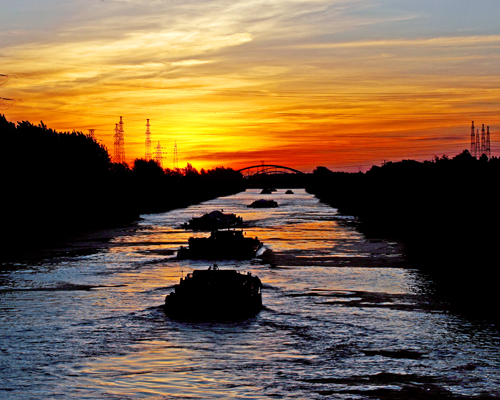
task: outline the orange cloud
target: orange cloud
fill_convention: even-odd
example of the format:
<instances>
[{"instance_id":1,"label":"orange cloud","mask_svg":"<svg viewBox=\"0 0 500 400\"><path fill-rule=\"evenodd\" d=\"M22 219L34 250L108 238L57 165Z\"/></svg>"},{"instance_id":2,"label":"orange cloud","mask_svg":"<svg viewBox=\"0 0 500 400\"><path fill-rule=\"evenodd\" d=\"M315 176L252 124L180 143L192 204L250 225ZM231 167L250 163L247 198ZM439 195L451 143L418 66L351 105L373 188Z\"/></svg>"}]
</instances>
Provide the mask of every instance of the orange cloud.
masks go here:
<instances>
[{"instance_id":1,"label":"orange cloud","mask_svg":"<svg viewBox=\"0 0 500 400\"><path fill-rule=\"evenodd\" d=\"M308 170L321 164L334 169L365 169L384 160L408 158L429 159L435 155L454 154L468 147L470 121L474 120L491 126L493 155L497 149L495 132L499 125L500 77L497 66L500 56L500 35L496 34L496 23L487 17L493 11L481 13L481 30L467 35L467 24L473 24L465 9L454 13L456 20L441 23L436 36L431 15L413 10L389 10L365 1L277 1L270 5L255 1L198 3L194 8L184 4L152 4L137 0L110 4L106 2L72 14L78 22L70 24L60 16L52 21L54 28L19 26L0 28L0 36L5 44L0 46L0 110L9 120L39 122L62 131L95 129L95 136L112 151L115 125L123 115L127 160L143 157L146 119L150 119L153 145L160 141L166 151L165 166L171 166L173 146L177 141L180 165L191 162L198 169L222 165L238 168L263 161Z\"/></svg>"}]
</instances>

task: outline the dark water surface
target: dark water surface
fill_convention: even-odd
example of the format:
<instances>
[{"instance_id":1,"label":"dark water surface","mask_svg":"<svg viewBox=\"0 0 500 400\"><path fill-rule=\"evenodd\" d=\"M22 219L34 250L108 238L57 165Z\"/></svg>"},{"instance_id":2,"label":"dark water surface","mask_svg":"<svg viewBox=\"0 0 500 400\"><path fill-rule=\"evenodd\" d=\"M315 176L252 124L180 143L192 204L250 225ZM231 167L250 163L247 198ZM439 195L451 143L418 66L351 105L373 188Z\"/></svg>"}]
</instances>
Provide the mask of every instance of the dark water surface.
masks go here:
<instances>
[{"instance_id":1,"label":"dark water surface","mask_svg":"<svg viewBox=\"0 0 500 400\"><path fill-rule=\"evenodd\" d=\"M500 396L500 356L498 331L487 323L471 322L453 313L428 292L428 283L416 270L408 269L399 244L381 240L369 240L357 231L355 221L336 212L302 190L295 190L295 195L285 195L283 190L271 195L261 196L258 189L163 214L145 215L137 228L117 235L108 243L95 237L72 245L72 252L55 253L40 261L3 265L0 277L0 399L143 399L185 398L190 399L274 399L279 398L320 399L451 398ZM256 317L242 321L210 322L172 321L158 307L181 277L194 269L209 267L208 261L175 260L175 250L186 243L190 233L177 228L190 218L217 209L236 213L245 219L247 235L260 237L267 250L251 261L220 262L218 266L236 268L259 276L264 283L263 300L266 308ZM281 203L278 209L253 210L245 206L260 197L270 197Z\"/></svg>"}]
</instances>

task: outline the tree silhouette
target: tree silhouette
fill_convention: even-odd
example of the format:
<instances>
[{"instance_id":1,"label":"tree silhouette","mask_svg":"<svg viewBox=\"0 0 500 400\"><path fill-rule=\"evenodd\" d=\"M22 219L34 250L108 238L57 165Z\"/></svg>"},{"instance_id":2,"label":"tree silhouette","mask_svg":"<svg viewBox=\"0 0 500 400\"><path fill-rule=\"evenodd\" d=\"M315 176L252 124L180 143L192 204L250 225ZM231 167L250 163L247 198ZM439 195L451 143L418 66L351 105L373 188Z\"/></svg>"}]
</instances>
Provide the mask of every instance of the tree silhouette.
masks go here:
<instances>
[{"instance_id":1,"label":"tree silhouette","mask_svg":"<svg viewBox=\"0 0 500 400\"><path fill-rule=\"evenodd\" d=\"M189 163L185 169L163 170L155 161L135 160L131 169L125 164L112 163L106 148L94 139L80 132L57 132L49 128L42 122L37 126L23 120L16 125L0 114L0 139L4 145L0 151L0 176L7 214L4 220L4 228L10 232L9 239L5 244L12 247L30 240L30 245L43 244L46 239L63 238L74 232L79 232L85 229L114 226L138 219L141 213L165 211L223 195L231 194L244 189L241 174L228 169L209 170L202 176Z\"/></svg>"}]
</instances>

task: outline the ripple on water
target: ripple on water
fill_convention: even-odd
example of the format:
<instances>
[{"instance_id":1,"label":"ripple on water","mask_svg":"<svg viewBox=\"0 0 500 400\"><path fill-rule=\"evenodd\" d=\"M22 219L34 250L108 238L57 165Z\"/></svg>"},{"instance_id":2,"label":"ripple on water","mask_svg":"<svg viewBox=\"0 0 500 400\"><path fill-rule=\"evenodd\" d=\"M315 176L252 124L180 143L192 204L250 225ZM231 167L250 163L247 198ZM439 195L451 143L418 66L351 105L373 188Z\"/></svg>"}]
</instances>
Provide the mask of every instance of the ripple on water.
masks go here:
<instances>
[{"instance_id":1,"label":"ripple on water","mask_svg":"<svg viewBox=\"0 0 500 400\"><path fill-rule=\"evenodd\" d=\"M208 398L386 399L403 398L441 399L462 396L500 395L499 333L488 325L474 325L451 313L449 308L430 293L424 277L406 266L402 246L390 241L367 239L356 228L356 221L319 202L302 190L294 190L295 195L272 194L280 204L279 209L253 210L245 206L260 196L257 190L250 191L162 214L145 215L133 230L121 232L109 241L96 240L78 244L79 252L59 252L34 263L26 262L0 274L0 370L4 379L0 385L0 398L117 398L121 399ZM220 268L232 268L258 275L264 284L263 294L264 308L257 316L243 321L177 321L168 319L159 307L181 277L192 270L209 266L205 261L175 260L175 251L186 243L191 233L178 228L184 221L217 209L244 217L246 235L259 237L268 249L255 260L219 263Z\"/></svg>"}]
</instances>

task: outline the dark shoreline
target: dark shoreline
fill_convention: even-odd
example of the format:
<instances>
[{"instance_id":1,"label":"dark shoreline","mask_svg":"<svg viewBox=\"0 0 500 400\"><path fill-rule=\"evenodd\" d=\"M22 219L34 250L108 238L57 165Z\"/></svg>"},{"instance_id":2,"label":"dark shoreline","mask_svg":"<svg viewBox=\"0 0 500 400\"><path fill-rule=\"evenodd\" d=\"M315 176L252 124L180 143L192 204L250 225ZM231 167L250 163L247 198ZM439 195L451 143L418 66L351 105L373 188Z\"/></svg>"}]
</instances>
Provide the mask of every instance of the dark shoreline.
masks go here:
<instances>
[{"instance_id":1,"label":"dark shoreline","mask_svg":"<svg viewBox=\"0 0 500 400\"><path fill-rule=\"evenodd\" d=\"M138 227L138 223L141 219L140 215L161 213L187 207L220 197L232 195L244 190L240 188L239 190L225 190L221 194L202 195L190 201L186 199L179 200L156 207L155 211L149 210L128 218L102 221L91 225L79 226L74 226L70 229L61 230L61 226L56 230L54 226L48 227L44 226L32 227L27 235L20 231L15 234L9 234L2 244L2 256L0 260L0 271L7 269L12 269L12 263L45 259L55 257L67 257L84 254L90 254L96 251L110 246L110 240L120 236L133 234Z\"/></svg>"},{"instance_id":2,"label":"dark shoreline","mask_svg":"<svg viewBox=\"0 0 500 400\"><path fill-rule=\"evenodd\" d=\"M497 181L500 174L500 162L497 158L477 160L465 152L453 159L444 158L422 163L409 160L373 168L368 173L336 173L323 168L316 169L306 190L323 202L338 209L342 214L356 216L360 223L360 230L369 237L395 240L405 246L407 260L411 266L429 277L434 292L453 307L472 318L485 318L499 324L500 318L498 311L500 304L497 286L496 268L498 257L495 250L499 237L500 212L494 205L489 196L476 188L487 188Z\"/></svg>"},{"instance_id":3,"label":"dark shoreline","mask_svg":"<svg viewBox=\"0 0 500 400\"><path fill-rule=\"evenodd\" d=\"M0 262L33 249L39 249L91 231L129 226L139 219L141 214L164 212L219 197L233 194L245 189L243 178L240 173L229 168L219 167L209 170L198 171L188 163L185 168L165 169L155 160L135 159L131 165L113 162L106 148L92 137L79 132L57 132L42 124L34 125L26 121L15 124L6 120L4 116L0 114L0 138L4 144L0 164L0 186L4 195L2 222L3 239L0 243ZM22 157L16 152L7 149L23 149Z\"/></svg>"}]
</instances>

